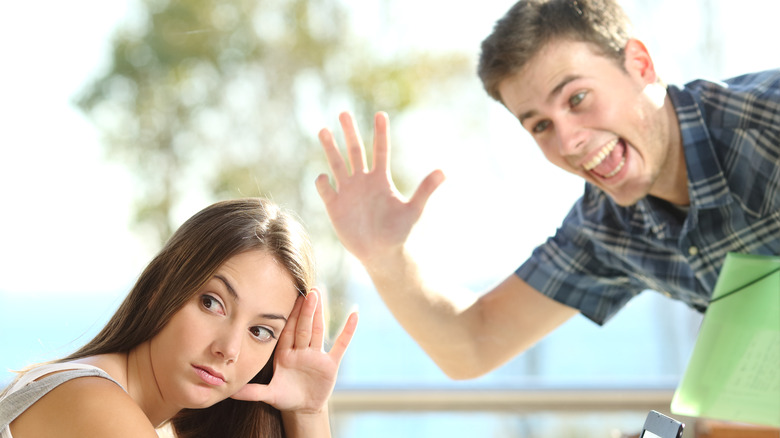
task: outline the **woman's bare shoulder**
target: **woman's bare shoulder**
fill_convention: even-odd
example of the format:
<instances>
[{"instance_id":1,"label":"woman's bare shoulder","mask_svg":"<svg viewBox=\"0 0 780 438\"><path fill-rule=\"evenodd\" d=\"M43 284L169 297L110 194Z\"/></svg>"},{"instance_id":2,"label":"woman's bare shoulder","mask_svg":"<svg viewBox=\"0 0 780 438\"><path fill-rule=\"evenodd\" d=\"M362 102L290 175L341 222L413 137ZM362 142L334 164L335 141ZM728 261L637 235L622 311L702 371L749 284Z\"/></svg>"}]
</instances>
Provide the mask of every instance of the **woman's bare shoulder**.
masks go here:
<instances>
[{"instance_id":1,"label":"woman's bare shoulder","mask_svg":"<svg viewBox=\"0 0 780 438\"><path fill-rule=\"evenodd\" d=\"M44 396L11 423L11 432L15 438L41 437L45 436L72 437L97 436L113 438L134 437L144 437L157 438L155 430L141 409L125 391L115 383L107 379L99 377L80 377L61 384Z\"/></svg>"}]
</instances>

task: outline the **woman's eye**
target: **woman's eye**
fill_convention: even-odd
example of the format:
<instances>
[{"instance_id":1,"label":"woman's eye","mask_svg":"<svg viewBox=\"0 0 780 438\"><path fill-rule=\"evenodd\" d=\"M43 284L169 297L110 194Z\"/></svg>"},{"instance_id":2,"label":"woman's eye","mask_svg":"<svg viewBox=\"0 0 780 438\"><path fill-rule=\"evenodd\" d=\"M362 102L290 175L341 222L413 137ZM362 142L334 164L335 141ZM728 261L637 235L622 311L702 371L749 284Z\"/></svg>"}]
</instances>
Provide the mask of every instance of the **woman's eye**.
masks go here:
<instances>
[{"instance_id":1,"label":"woman's eye","mask_svg":"<svg viewBox=\"0 0 780 438\"><path fill-rule=\"evenodd\" d=\"M222 305L219 300L210 295L201 295L201 305L206 309L212 312L224 314L224 310Z\"/></svg>"},{"instance_id":2,"label":"woman's eye","mask_svg":"<svg viewBox=\"0 0 780 438\"><path fill-rule=\"evenodd\" d=\"M585 97L586 96L586 92L582 91L575 94L569 98L569 103L571 107L574 107L580 104Z\"/></svg>"},{"instance_id":3,"label":"woman's eye","mask_svg":"<svg viewBox=\"0 0 780 438\"><path fill-rule=\"evenodd\" d=\"M265 327L259 326L255 326L250 328L251 334L259 341L263 342L267 342L275 338L274 333L269 329Z\"/></svg>"},{"instance_id":4,"label":"woman's eye","mask_svg":"<svg viewBox=\"0 0 780 438\"><path fill-rule=\"evenodd\" d=\"M540 133L546 130L549 125L549 120L543 120L536 124L532 127L532 132L535 133Z\"/></svg>"}]
</instances>

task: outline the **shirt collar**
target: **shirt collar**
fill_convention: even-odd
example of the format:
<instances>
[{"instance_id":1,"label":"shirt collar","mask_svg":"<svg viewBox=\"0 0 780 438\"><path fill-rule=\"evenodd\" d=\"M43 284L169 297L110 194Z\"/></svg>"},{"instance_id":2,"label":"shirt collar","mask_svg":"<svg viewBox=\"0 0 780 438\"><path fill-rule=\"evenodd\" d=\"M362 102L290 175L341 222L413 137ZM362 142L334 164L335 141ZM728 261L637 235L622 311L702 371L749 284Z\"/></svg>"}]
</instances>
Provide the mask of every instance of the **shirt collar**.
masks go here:
<instances>
[{"instance_id":1,"label":"shirt collar","mask_svg":"<svg viewBox=\"0 0 780 438\"><path fill-rule=\"evenodd\" d=\"M682 90L674 86L669 86L667 91L671 99L679 121L688 174L688 184L690 200L690 206L685 224L686 228L695 227L698 221L697 214L699 210L719 207L731 202L726 180L714 149L705 120L694 95L688 90ZM651 234L661 238L679 233L680 228L679 211L672 211L674 207L666 205L665 201L648 196L629 207L619 207L605 192L587 182L586 197L596 197L612 206L617 217L620 217L627 229L633 234Z\"/></svg>"},{"instance_id":2,"label":"shirt collar","mask_svg":"<svg viewBox=\"0 0 780 438\"><path fill-rule=\"evenodd\" d=\"M727 182L712 143L707 125L694 95L687 89L680 89L674 86L669 86L667 90L676 112L680 126L681 138L684 150L688 175L689 192L692 209L704 209L720 207L730 202Z\"/></svg>"}]
</instances>

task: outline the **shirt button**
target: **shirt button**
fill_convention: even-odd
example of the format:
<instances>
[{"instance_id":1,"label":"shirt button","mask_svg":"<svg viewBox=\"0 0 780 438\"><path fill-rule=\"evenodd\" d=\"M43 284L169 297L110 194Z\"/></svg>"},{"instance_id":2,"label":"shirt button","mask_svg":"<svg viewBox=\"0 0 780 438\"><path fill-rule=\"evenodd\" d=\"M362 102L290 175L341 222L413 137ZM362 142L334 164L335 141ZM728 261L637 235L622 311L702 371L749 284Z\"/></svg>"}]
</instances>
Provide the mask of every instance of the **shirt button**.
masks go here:
<instances>
[{"instance_id":1,"label":"shirt button","mask_svg":"<svg viewBox=\"0 0 780 438\"><path fill-rule=\"evenodd\" d=\"M692 246L688 248L689 255L694 256L698 254L698 248L694 246Z\"/></svg>"}]
</instances>

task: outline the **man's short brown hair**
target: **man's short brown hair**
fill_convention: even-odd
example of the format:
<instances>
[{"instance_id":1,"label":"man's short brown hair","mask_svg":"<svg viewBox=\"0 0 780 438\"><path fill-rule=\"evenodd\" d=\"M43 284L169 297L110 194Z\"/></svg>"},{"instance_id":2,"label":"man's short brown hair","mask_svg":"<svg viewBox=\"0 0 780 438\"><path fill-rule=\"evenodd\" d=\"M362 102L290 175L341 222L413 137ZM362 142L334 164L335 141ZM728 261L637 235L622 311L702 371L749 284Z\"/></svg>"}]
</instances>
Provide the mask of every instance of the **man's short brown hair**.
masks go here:
<instances>
[{"instance_id":1,"label":"man's short brown hair","mask_svg":"<svg viewBox=\"0 0 780 438\"><path fill-rule=\"evenodd\" d=\"M520 0L497 22L491 34L482 42L478 73L487 93L501 103L498 85L507 77L518 72L549 42L555 40L569 40L591 43L595 49L605 56L615 60L622 68L624 60L624 49L633 32L631 22L616 0Z\"/></svg>"}]
</instances>

